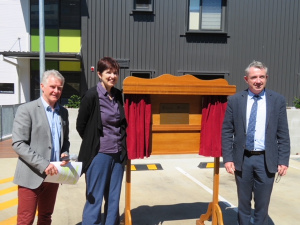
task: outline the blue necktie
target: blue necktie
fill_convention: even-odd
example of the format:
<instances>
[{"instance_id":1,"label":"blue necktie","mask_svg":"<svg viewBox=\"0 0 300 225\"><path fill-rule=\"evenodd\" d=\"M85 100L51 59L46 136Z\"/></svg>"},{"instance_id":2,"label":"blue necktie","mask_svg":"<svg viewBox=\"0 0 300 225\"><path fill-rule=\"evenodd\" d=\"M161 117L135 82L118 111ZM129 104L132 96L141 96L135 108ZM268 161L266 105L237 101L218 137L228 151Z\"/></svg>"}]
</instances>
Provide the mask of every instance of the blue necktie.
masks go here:
<instances>
[{"instance_id":1,"label":"blue necktie","mask_svg":"<svg viewBox=\"0 0 300 225\"><path fill-rule=\"evenodd\" d=\"M246 149L251 151L254 150L254 139L255 129L257 113L257 102L260 97L257 95L253 96L254 102L252 106L249 120L248 125L247 134L246 145Z\"/></svg>"}]
</instances>

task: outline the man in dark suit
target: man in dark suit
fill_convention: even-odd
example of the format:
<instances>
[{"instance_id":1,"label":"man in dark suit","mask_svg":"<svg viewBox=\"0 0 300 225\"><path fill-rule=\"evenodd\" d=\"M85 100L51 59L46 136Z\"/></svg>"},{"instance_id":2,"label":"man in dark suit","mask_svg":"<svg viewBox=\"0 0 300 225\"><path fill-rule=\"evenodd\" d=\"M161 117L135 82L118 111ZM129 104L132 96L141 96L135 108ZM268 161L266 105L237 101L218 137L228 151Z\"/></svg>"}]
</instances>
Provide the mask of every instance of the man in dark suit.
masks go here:
<instances>
[{"instance_id":1,"label":"man in dark suit","mask_svg":"<svg viewBox=\"0 0 300 225\"><path fill-rule=\"evenodd\" d=\"M12 145L19 157L14 178L14 183L18 184L18 213L17 224L33 224L37 208L38 210L38 225L46 225L51 224L51 216L53 212L58 187L58 183L48 183L43 181L47 175L52 175L57 174L58 170L51 162L56 161L60 161L60 157L68 156L69 149L70 145L69 140L69 132L68 111L57 103L61 95L64 83L64 77L56 70L45 71L42 79L41 86L43 93L39 99L19 106L13 123L12 140ZM69 160L65 160L60 165L66 165Z\"/></svg>"},{"instance_id":2,"label":"man in dark suit","mask_svg":"<svg viewBox=\"0 0 300 225\"><path fill-rule=\"evenodd\" d=\"M280 177L286 174L288 167L290 152L290 143L285 98L281 95L265 88L268 77L268 69L262 62L253 61L246 69L244 78L249 88L230 97L229 98L222 130L222 150L225 167L227 172L235 175L237 187L238 201L238 224L243 225L249 225L251 217L251 207L252 193L255 202L254 217L254 225L262 225L268 223L268 209L276 171Z\"/></svg>"}]
</instances>

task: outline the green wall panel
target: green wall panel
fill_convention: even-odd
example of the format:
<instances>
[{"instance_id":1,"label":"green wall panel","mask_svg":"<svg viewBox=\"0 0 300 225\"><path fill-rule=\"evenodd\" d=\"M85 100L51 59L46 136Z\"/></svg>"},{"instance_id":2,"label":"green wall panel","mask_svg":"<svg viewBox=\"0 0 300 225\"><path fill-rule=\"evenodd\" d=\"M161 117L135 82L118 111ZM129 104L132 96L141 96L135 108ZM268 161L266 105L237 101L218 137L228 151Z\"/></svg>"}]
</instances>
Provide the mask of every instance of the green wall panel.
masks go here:
<instances>
[{"instance_id":1,"label":"green wall panel","mask_svg":"<svg viewBox=\"0 0 300 225\"><path fill-rule=\"evenodd\" d=\"M81 64L80 62L68 61L59 61L59 65L60 71L81 71Z\"/></svg>"},{"instance_id":2,"label":"green wall panel","mask_svg":"<svg viewBox=\"0 0 300 225\"><path fill-rule=\"evenodd\" d=\"M39 30L37 29L31 29L31 51L35 52L39 51Z\"/></svg>"},{"instance_id":3,"label":"green wall panel","mask_svg":"<svg viewBox=\"0 0 300 225\"><path fill-rule=\"evenodd\" d=\"M48 52L58 52L58 30L56 29L46 29L45 32L45 51ZM31 29L31 51L39 51L39 29Z\"/></svg>"}]
</instances>

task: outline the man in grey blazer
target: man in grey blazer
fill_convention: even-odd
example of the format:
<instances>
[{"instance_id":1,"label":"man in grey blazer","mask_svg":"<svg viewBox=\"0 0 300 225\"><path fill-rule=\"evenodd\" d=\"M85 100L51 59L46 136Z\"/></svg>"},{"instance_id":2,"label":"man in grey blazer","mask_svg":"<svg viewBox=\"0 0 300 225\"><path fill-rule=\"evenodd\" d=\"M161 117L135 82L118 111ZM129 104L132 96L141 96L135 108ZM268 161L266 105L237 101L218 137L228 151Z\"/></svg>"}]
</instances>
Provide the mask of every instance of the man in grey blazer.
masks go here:
<instances>
[{"instance_id":1,"label":"man in grey blazer","mask_svg":"<svg viewBox=\"0 0 300 225\"><path fill-rule=\"evenodd\" d=\"M255 202L254 217L254 225L264 225L268 223L268 209L276 171L280 177L285 175L288 168L290 152L290 143L285 98L281 95L265 88L268 77L268 69L262 62L253 61L245 70L246 74L244 78L248 85L248 89L229 97L222 130L222 152L226 170L229 173L234 174L237 186L238 202L238 224L243 225L249 225L251 217L251 207L252 193ZM253 124L253 131L254 138L251 138L250 124ZM256 119L250 119L250 114L256 115ZM252 106L256 108L256 112L251 113ZM254 122L249 123L249 120Z\"/></svg>"},{"instance_id":2,"label":"man in grey blazer","mask_svg":"<svg viewBox=\"0 0 300 225\"><path fill-rule=\"evenodd\" d=\"M52 175L57 174L58 170L51 162L56 161L60 161L60 157L67 157L70 145L69 140L69 132L68 111L63 107L57 103L61 95L64 83L64 78L57 70L49 70L44 73L41 84L41 88L43 92L42 96L38 99L28 103L19 106L13 123L12 140L12 144L13 148L19 156L15 173L14 181L18 186L18 215L17 224L33 224L37 208L38 210L38 220L37 224L44 225L51 224L51 218L54 208L58 187L58 183L48 183L43 181L47 175ZM69 162L66 158L60 165L65 165Z\"/></svg>"}]
</instances>

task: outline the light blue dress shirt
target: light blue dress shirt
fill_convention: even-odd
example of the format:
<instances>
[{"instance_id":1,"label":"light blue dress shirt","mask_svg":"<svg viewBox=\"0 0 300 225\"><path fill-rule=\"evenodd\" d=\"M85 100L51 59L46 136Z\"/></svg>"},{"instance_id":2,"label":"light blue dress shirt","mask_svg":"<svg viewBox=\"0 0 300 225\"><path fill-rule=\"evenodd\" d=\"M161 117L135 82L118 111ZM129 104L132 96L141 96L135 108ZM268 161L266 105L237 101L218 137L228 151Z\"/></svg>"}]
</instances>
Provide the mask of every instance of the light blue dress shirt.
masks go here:
<instances>
[{"instance_id":1,"label":"light blue dress shirt","mask_svg":"<svg viewBox=\"0 0 300 225\"><path fill-rule=\"evenodd\" d=\"M265 138L266 118L266 102L265 91L262 91L259 95L260 97L257 102L258 103L257 110L256 124L255 128L254 143L254 151L261 151L265 149ZM251 109L254 102L254 94L250 91L248 92L247 109L247 116L246 114L247 128L250 116Z\"/></svg>"},{"instance_id":2,"label":"light blue dress shirt","mask_svg":"<svg viewBox=\"0 0 300 225\"><path fill-rule=\"evenodd\" d=\"M46 113L49 124L50 129L51 133L52 141L52 145L51 162L58 161L60 161L60 151L61 133L61 121L60 117L59 112L60 109L59 104L56 104L54 109L53 111L50 105L41 97L42 102Z\"/></svg>"}]
</instances>

